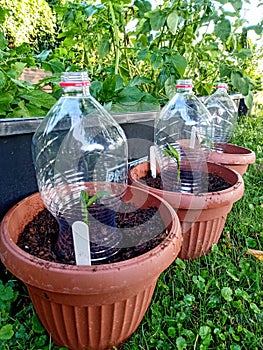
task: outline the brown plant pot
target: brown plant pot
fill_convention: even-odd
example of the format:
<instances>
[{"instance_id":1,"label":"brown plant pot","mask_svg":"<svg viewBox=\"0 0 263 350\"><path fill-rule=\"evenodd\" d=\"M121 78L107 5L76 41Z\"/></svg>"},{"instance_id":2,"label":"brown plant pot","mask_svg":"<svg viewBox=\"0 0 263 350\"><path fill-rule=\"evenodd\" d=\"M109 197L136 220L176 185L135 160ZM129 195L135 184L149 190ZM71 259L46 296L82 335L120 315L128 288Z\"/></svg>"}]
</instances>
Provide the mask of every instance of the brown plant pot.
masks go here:
<instances>
[{"instance_id":1,"label":"brown plant pot","mask_svg":"<svg viewBox=\"0 0 263 350\"><path fill-rule=\"evenodd\" d=\"M180 224L177 216L170 205L158 197L138 188L128 187L125 200L134 204L139 207L157 206L163 221L169 233L166 239L152 250L135 258L117 263L88 266L67 265L45 261L29 254L20 249L16 243L24 227L45 207L38 192L21 201L6 214L1 224L0 249L0 255L3 263L7 269L26 284L31 300L42 323L57 345L67 347L72 350L91 350L110 349L114 346L118 346L128 338L136 329L140 323L150 303L159 275L175 260L181 247L182 238Z\"/></svg>"},{"instance_id":2,"label":"brown plant pot","mask_svg":"<svg viewBox=\"0 0 263 350\"><path fill-rule=\"evenodd\" d=\"M169 202L176 211L180 221L183 235L183 242L181 250L178 256L182 259L196 259L209 252L212 245L217 243L222 233L225 223L227 215L230 211L234 202L238 200L243 196L244 190L244 183L241 175L236 171L220 165L212 163L207 163L207 172L220 176L232 186L222 191L202 193L197 195L175 192L165 191L147 186L148 185L138 180L146 176L150 168L150 162L144 162L131 169L129 173L129 179L131 184L148 190Z\"/></svg>"},{"instance_id":3,"label":"brown plant pot","mask_svg":"<svg viewBox=\"0 0 263 350\"><path fill-rule=\"evenodd\" d=\"M223 153L217 152L210 152L209 156L208 161L211 162L223 165L231 168L232 169L238 171L242 176L246 172L249 164L253 164L255 162L256 158L255 154L252 150L239 146L232 144L227 144L225 145L224 146L224 151Z\"/></svg>"}]
</instances>

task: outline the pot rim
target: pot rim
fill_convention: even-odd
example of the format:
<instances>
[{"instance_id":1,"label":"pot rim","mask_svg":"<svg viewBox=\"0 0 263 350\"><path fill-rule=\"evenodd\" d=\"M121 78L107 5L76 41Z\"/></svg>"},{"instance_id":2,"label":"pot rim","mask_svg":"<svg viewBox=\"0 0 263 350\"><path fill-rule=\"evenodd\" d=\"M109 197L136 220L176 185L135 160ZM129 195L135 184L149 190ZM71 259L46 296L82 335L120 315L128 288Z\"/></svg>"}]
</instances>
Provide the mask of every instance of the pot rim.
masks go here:
<instances>
[{"instance_id":1,"label":"pot rim","mask_svg":"<svg viewBox=\"0 0 263 350\"><path fill-rule=\"evenodd\" d=\"M222 152L222 153L214 151L210 152L209 157L209 161L214 161L218 162L222 164L232 164L241 165L252 164L255 162L256 158L255 152L247 148L233 144L229 143L225 144L225 146L226 152Z\"/></svg>"},{"instance_id":2,"label":"pot rim","mask_svg":"<svg viewBox=\"0 0 263 350\"><path fill-rule=\"evenodd\" d=\"M236 171L232 169L226 167L222 165L211 162L207 162L207 173L212 172L213 174L220 175L224 180L231 179L232 186L226 189L220 191L214 192L204 192L199 194L175 192L167 191L159 189L151 188L146 185L139 182L138 180L134 179L134 171L135 173L137 168L143 164L147 164L148 170L150 167L150 162L144 162L139 164L130 170L129 175L132 185L136 185L139 187L144 188L148 187L151 192L157 194L163 198L171 204L174 208L187 209L193 209L195 210L216 208L231 204L239 200L243 196L244 192L244 182L242 176ZM221 175L224 173L224 176Z\"/></svg>"}]
</instances>

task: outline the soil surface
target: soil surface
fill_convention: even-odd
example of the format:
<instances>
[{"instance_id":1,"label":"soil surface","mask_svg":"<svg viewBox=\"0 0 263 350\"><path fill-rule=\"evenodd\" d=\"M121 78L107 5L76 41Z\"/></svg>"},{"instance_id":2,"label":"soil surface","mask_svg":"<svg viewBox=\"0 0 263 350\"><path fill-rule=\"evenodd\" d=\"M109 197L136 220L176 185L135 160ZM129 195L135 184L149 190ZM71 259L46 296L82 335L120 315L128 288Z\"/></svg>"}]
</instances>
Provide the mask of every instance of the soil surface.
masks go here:
<instances>
[{"instance_id":1,"label":"soil surface","mask_svg":"<svg viewBox=\"0 0 263 350\"><path fill-rule=\"evenodd\" d=\"M123 203L115 218L117 229L121 231L121 241L114 253L111 257L95 263L111 263L126 260L145 253L158 245L167 235L164 224L159 214L158 209L154 207L146 209L138 209L127 203ZM17 245L22 249L32 255L45 260L60 263L76 265L71 231L67 232L65 236L67 249L65 254L60 254L57 247L59 232L58 222L48 210L44 208L25 228L19 238ZM208 192L213 192L225 189L232 186L227 183L220 177L216 175L210 174L208 178L206 173L204 179L208 188ZM149 170L148 175L141 179L146 182L149 186L162 189L162 182L159 174L154 180Z\"/></svg>"},{"instance_id":2,"label":"soil surface","mask_svg":"<svg viewBox=\"0 0 263 350\"><path fill-rule=\"evenodd\" d=\"M204 173L203 176L202 180L203 184L202 186L203 188L207 188L207 192L215 192L223 190L231 187L231 185L224 180L224 179L217 175ZM151 170L149 170L146 176L140 179L142 181L148 185L149 186L157 189L161 189L163 188L162 181L160 174L155 177L157 178L153 178L151 174Z\"/></svg>"},{"instance_id":3,"label":"soil surface","mask_svg":"<svg viewBox=\"0 0 263 350\"><path fill-rule=\"evenodd\" d=\"M121 231L122 240L119 245L121 248L117 249L114 255L95 264L117 262L129 259L147 252L157 246L167 235L163 222L159 214L158 209L154 207L146 209L138 209L128 204L123 204L121 211L116 213L116 219L117 229ZM57 252L56 247L59 231L59 227L57 221L47 209L44 209L27 225L21 234L17 243L19 247L30 254L42 259L49 261L67 264L71 264L75 265L75 257L72 239L69 240L69 254L63 257Z\"/></svg>"}]
</instances>

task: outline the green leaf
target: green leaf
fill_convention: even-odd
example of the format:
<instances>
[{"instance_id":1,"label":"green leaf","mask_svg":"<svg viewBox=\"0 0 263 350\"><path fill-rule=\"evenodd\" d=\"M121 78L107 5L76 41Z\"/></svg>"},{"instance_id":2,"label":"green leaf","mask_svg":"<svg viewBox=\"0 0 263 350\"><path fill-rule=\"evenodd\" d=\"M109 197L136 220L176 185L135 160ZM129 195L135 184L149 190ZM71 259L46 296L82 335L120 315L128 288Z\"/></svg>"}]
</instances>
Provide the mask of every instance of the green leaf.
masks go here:
<instances>
[{"instance_id":1,"label":"green leaf","mask_svg":"<svg viewBox=\"0 0 263 350\"><path fill-rule=\"evenodd\" d=\"M146 59L148 57L149 51L148 49L142 49L144 50L140 50L138 53L137 57L138 61L142 60L142 61Z\"/></svg>"},{"instance_id":2,"label":"green leaf","mask_svg":"<svg viewBox=\"0 0 263 350\"><path fill-rule=\"evenodd\" d=\"M2 92L0 95L0 110L3 111L8 111L12 110L11 106L10 105L14 100L14 95L12 93L6 92Z\"/></svg>"},{"instance_id":3,"label":"green leaf","mask_svg":"<svg viewBox=\"0 0 263 350\"><path fill-rule=\"evenodd\" d=\"M176 329L173 327L169 327L168 330L168 336L172 338L174 338L176 335Z\"/></svg>"},{"instance_id":4,"label":"green leaf","mask_svg":"<svg viewBox=\"0 0 263 350\"><path fill-rule=\"evenodd\" d=\"M14 333L13 328L11 324L6 324L8 325L4 325L0 330L0 340L4 341L5 340L11 339L13 337Z\"/></svg>"},{"instance_id":5,"label":"green leaf","mask_svg":"<svg viewBox=\"0 0 263 350\"><path fill-rule=\"evenodd\" d=\"M187 66L187 60L182 56L178 54L173 56L172 57L172 61L176 69L180 76L181 77L185 76L184 75L185 70Z\"/></svg>"},{"instance_id":6,"label":"green leaf","mask_svg":"<svg viewBox=\"0 0 263 350\"><path fill-rule=\"evenodd\" d=\"M152 66L153 69L156 70L160 68L162 66L163 62L163 57L159 54L157 54L153 53L150 58L150 62Z\"/></svg>"},{"instance_id":7,"label":"green leaf","mask_svg":"<svg viewBox=\"0 0 263 350\"><path fill-rule=\"evenodd\" d=\"M7 41L3 33L4 32L0 32L0 50L4 50L7 46L8 44L8 39Z\"/></svg>"},{"instance_id":8,"label":"green leaf","mask_svg":"<svg viewBox=\"0 0 263 350\"><path fill-rule=\"evenodd\" d=\"M126 103L130 104L131 103L137 103L141 100L144 95L144 92L140 91L136 86L127 86L121 91L117 99L117 102L125 104Z\"/></svg>"},{"instance_id":9,"label":"green leaf","mask_svg":"<svg viewBox=\"0 0 263 350\"><path fill-rule=\"evenodd\" d=\"M103 83L97 80L93 81L92 82L90 88L90 92L92 96L96 99L97 99L102 88Z\"/></svg>"},{"instance_id":10,"label":"green leaf","mask_svg":"<svg viewBox=\"0 0 263 350\"><path fill-rule=\"evenodd\" d=\"M220 21L219 21L216 23L215 24L214 31L215 35L221 39L223 41L224 41L228 38L231 33L231 24L229 20L228 19L224 19Z\"/></svg>"},{"instance_id":11,"label":"green leaf","mask_svg":"<svg viewBox=\"0 0 263 350\"><path fill-rule=\"evenodd\" d=\"M167 142L166 147L163 151L163 154L171 158L176 162L177 166L177 181L180 182L180 161L181 161L179 153L176 148L171 145L168 143Z\"/></svg>"},{"instance_id":12,"label":"green leaf","mask_svg":"<svg viewBox=\"0 0 263 350\"><path fill-rule=\"evenodd\" d=\"M25 103L22 99L18 104L18 108L17 106L13 111L12 116L14 118L23 118L30 117L30 114L26 106L25 107Z\"/></svg>"},{"instance_id":13,"label":"green leaf","mask_svg":"<svg viewBox=\"0 0 263 350\"><path fill-rule=\"evenodd\" d=\"M29 101L30 103L39 107L43 107L42 106L49 109L50 108L56 103L56 99L51 95L43 91L39 90L32 90L25 94L22 94L21 97Z\"/></svg>"},{"instance_id":14,"label":"green leaf","mask_svg":"<svg viewBox=\"0 0 263 350\"><path fill-rule=\"evenodd\" d=\"M140 17L144 17L144 14L147 12L151 11L152 7L151 3L149 1L141 0L135 0L134 3L134 4L139 10L139 15Z\"/></svg>"},{"instance_id":15,"label":"green leaf","mask_svg":"<svg viewBox=\"0 0 263 350\"><path fill-rule=\"evenodd\" d=\"M241 50L235 55L239 58L243 60L247 59L248 58L252 58L253 56L251 49L243 49Z\"/></svg>"},{"instance_id":16,"label":"green leaf","mask_svg":"<svg viewBox=\"0 0 263 350\"><path fill-rule=\"evenodd\" d=\"M242 0L231 0L230 2L237 13L238 12L242 9Z\"/></svg>"},{"instance_id":17,"label":"green leaf","mask_svg":"<svg viewBox=\"0 0 263 350\"><path fill-rule=\"evenodd\" d=\"M31 117L42 117L46 115L49 109L50 108L39 107L33 104L29 103L27 103L26 107L28 112L28 116Z\"/></svg>"},{"instance_id":18,"label":"green leaf","mask_svg":"<svg viewBox=\"0 0 263 350\"><path fill-rule=\"evenodd\" d=\"M44 331L45 330L37 315L36 316L35 312L32 318L32 322L33 328L32 326L33 331L39 334L42 334Z\"/></svg>"},{"instance_id":19,"label":"green leaf","mask_svg":"<svg viewBox=\"0 0 263 350\"><path fill-rule=\"evenodd\" d=\"M32 83L27 82L25 81L19 80L12 77L12 72L14 71L9 71L8 74L11 80L16 86L21 88L23 89L27 88L31 88L29 87L32 86Z\"/></svg>"},{"instance_id":20,"label":"green leaf","mask_svg":"<svg viewBox=\"0 0 263 350\"><path fill-rule=\"evenodd\" d=\"M23 70L26 66L26 64L21 62L15 62L15 63L11 65L12 71L13 69L16 73L16 77L18 78L21 74Z\"/></svg>"},{"instance_id":21,"label":"green leaf","mask_svg":"<svg viewBox=\"0 0 263 350\"><path fill-rule=\"evenodd\" d=\"M87 207L91 206L94 203L99 199L104 196L108 196L112 194L109 191L103 190L101 191L100 191L94 195L95 196L89 198L87 202Z\"/></svg>"},{"instance_id":22,"label":"green leaf","mask_svg":"<svg viewBox=\"0 0 263 350\"><path fill-rule=\"evenodd\" d=\"M168 98L169 99L170 99L175 95L176 91L176 87L175 80L174 76L170 76L165 82L165 92Z\"/></svg>"},{"instance_id":23,"label":"green leaf","mask_svg":"<svg viewBox=\"0 0 263 350\"><path fill-rule=\"evenodd\" d=\"M150 16L150 22L152 30L158 31L159 30L163 27L164 24L166 19L165 15L162 11L157 9L158 10L153 11Z\"/></svg>"},{"instance_id":24,"label":"green leaf","mask_svg":"<svg viewBox=\"0 0 263 350\"><path fill-rule=\"evenodd\" d=\"M108 36L106 36L99 42L98 49L98 53L100 58L102 58L108 55L110 51L110 42Z\"/></svg>"},{"instance_id":25,"label":"green leaf","mask_svg":"<svg viewBox=\"0 0 263 350\"><path fill-rule=\"evenodd\" d=\"M60 73L64 71L65 69L65 68L62 62L57 61L53 60L51 60L48 62L43 64L43 69L47 70L48 71L53 71L55 73Z\"/></svg>"},{"instance_id":26,"label":"green leaf","mask_svg":"<svg viewBox=\"0 0 263 350\"><path fill-rule=\"evenodd\" d=\"M245 103L248 108L251 108L253 105L254 95L252 91L249 91L248 95L246 95L244 99L245 99Z\"/></svg>"},{"instance_id":27,"label":"green leaf","mask_svg":"<svg viewBox=\"0 0 263 350\"><path fill-rule=\"evenodd\" d=\"M168 27L172 34L176 34L177 29L178 25L178 17L179 19L177 11L174 11L170 13L167 18L167 23Z\"/></svg>"},{"instance_id":28,"label":"green leaf","mask_svg":"<svg viewBox=\"0 0 263 350\"><path fill-rule=\"evenodd\" d=\"M231 75L231 81L233 85L239 92L245 96L248 95L249 91L249 82L244 78L240 72L232 72Z\"/></svg>"},{"instance_id":29,"label":"green leaf","mask_svg":"<svg viewBox=\"0 0 263 350\"><path fill-rule=\"evenodd\" d=\"M208 326L201 326L199 330L199 334L202 339L206 337L211 333L211 328Z\"/></svg>"},{"instance_id":30,"label":"green leaf","mask_svg":"<svg viewBox=\"0 0 263 350\"><path fill-rule=\"evenodd\" d=\"M123 81L121 77L118 75L111 75L107 77L103 83L101 91L102 98L103 98L105 102L106 102L114 97L119 90L122 89L123 85Z\"/></svg>"},{"instance_id":31,"label":"green leaf","mask_svg":"<svg viewBox=\"0 0 263 350\"><path fill-rule=\"evenodd\" d=\"M232 301L232 296L233 292L231 288L229 287L223 287L221 291L221 294L223 298L227 301Z\"/></svg>"},{"instance_id":32,"label":"green leaf","mask_svg":"<svg viewBox=\"0 0 263 350\"><path fill-rule=\"evenodd\" d=\"M144 18L145 19L142 19L137 23L136 28L136 34L141 34L145 35L145 38L151 30L150 21L148 19ZM148 40L147 41L148 43Z\"/></svg>"},{"instance_id":33,"label":"green leaf","mask_svg":"<svg viewBox=\"0 0 263 350\"><path fill-rule=\"evenodd\" d=\"M231 76L232 71L230 67L226 65L221 65L219 68L220 78L229 77Z\"/></svg>"},{"instance_id":34,"label":"green leaf","mask_svg":"<svg viewBox=\"0 0 263 350\"><path fill-rule=\"evenodd\" d=\"M7 301L12 300L14 296L14 292L12 288L13 287L7 286L2 290L1 296L0 294L0 299L3 301Z\"/></svg>"},{"instance_id":35,"label":"green leaf","mask_svg":"<svg viewBox=\"0 0 263 350\"><path fill-rule=\"evenodd\" d=\"M71 49L77 44L78 44L77 40L74 36L73 38L69 36L66 36L65 40L63 42L63 46L67 48L67 49Z\"/></svg>"},{"instance_id":36,"label":"green leaf","mask_svg":"<svg viewBox=\"0 0 263 350\"><path fill-rule=\"evenodd\" d=\"M158 99L151 95L152 94L146 93L145 93L140 102L143 104L143 110L154 111L154 110L158 110L160 109L160 105Z\"/></svg>"},{"instance_id":37,"label":"green leaf","mask_svg":"<svg viewBox=\"0 0 263 350\"><path fill-rule=\"evenodd\" d=\"M51 50L43 50L41 53L35 56L36 59L42 62L44 62L50 54L51 52Z\"/></svg>"},{"instance_id":38,"label":"green leaf","mask_svg":"<svg viewBox=\"0 0 263 350\"><path fill-rule=\"evenodd\" d=\"M0 71L0 90L4 89L4 88L6 84L6 77L4 73Z\"/></svg>"},{"instance_id":39,"label":"green leaf","mask_svg":"<svg viewBox=\"0 0 263 350\"><path fill-rule=\"evenodd\" d=\"M177 350L182 350L187 348L187 343L185 339L186 338L184 338L181 336L176 339L176 344Z\"/></svg>"},{"instance_id":40,"label":"green leaf","mask_svg":"<svg viewBox=\"0 0 263 350\"><path fill-rule=\"evenodd\" d=\"M249 29L253 29L257 35L261 35L263 32L263 26L261 25L257 25L249 27Z\"/></svg>"},{"instance_id":41,"label":"green leaf","mask_svg":"<svg viewBox=\"0 0 263 350\"><path fill-rule=\"evenodd\" d=\"M100 5L95 5L97 6L93 5L87 6L84 11L87 17L91 17L96 13L98 12L98 9L106 7L102 4L98 4Z\"/></svg>"},{"instance_id":42,"label":"green leaf","mask_svg":"<svg viewBox=\"0 0 263 350\"><path fill-rule=\"evenodd\" d=\"M145 77L140 77L138 76L134 78L128 83L127 87L128 86L139 86L143 84L147 84L152 82L153 81Z\"/></svg>"}]
</instances>

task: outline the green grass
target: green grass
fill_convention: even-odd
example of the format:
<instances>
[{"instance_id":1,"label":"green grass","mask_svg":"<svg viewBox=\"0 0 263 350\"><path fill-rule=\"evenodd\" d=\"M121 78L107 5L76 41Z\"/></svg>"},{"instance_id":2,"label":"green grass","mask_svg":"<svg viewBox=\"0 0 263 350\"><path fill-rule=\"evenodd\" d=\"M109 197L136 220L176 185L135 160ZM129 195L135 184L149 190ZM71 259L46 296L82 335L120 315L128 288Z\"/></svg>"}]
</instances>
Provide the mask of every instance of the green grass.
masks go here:
<instances>
[{"instance_id":1,"label":"green grass","mask_svg":"<svg viewBox=\"0 0 263 350\"><path fill-rule=\"evenodd\" d=\"M256 152L257 160L255 164L250 166L248 172L244 175L245 187L245 193L243 198L235 204L227 219L223 234L218 244L213 247L211 254L194 261L183 261L178 259L159 278L151 305L138 329L132 337L123 345L122 350L141 350L156 349L169 350L195 349L203 350L207 349L258 350L263 349L263 286L262 282L263 268L263 262L246 253L248 248L263 250L263 136L263 112L258 109L254 115L242 117L231 142L251 149ZM7 275L5 284L0 282L0 350L32 350L58 350L39 322L33 310L25 289L19 282Z\"/></svg>"}]
</instances>

